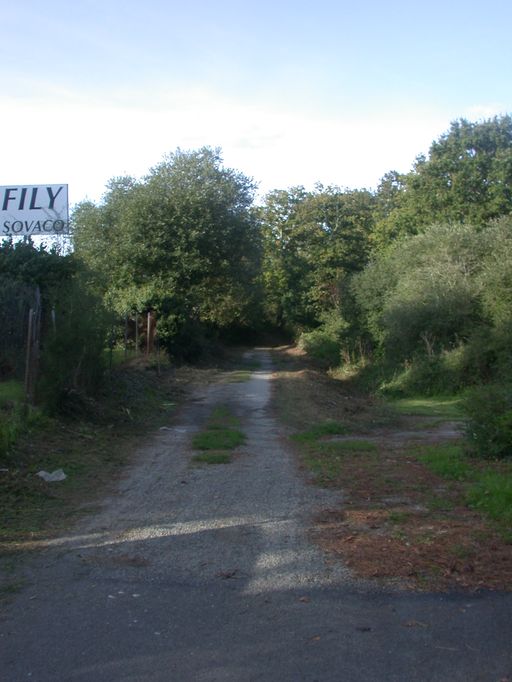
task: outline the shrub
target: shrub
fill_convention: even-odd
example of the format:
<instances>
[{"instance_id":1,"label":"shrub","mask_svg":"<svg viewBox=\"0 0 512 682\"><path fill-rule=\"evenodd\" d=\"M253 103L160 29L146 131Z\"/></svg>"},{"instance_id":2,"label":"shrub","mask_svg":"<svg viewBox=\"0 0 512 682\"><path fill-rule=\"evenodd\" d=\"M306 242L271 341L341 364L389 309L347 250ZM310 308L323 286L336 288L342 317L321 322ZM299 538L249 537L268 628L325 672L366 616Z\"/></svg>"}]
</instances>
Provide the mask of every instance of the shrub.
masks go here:
<instances>
[{"instance_id":1,"label":"shrub","mask_svg":"<svg viewBox=\"0 0 512 682\"><path fill-rule=\"evenodd\" d=\"M309 332L303 332L299 339L299 347L313 358L331 367L339 366L341 361L340 354L344 336L347 329L347 324L337 311L324 315L322 325L318 328Z\"/></svg>"},{"instance_id":2,"label":"shrub","mask_svg":"<svg viewBox=\"0 0 512 682\"><path fill-rule=\"evenodd\" d=\"M430 355L455 345L460 339L465 339L481 318L480 286L475 277L486 249L488 240L480 235L473 227L466 225L434 225L421 234L397 242L385 252L378 254L375 261L353 279L353 290L357 303L366 319L366 323L375 340L388 356L401 360L411 359L419 351Z\"/></svg>"},{"instance_id":3,"label":"shrub","mask_svg":"<svg viewBox=\"0 0 512 682\"><path fill-rule=\"evenodd\" d=\"M474 450L479 456L491 459L495 458L500 459L512 455L512 386L508 385L489 384L475 388L467 395L464 406L467 416L466 435Z\"/></svg>"},{"instance_id":4,"label":"shrub","mask_svg":"<svg viewBox=\"0 0 512 682\"><path fill-rule=\"evenodd\" d=\"M67 290L60 294L56 307L56 318L55 331L49 331L44 340L41 358L41 378L38 385L37 397L50 413L80 410L86 396L92 396L100 386L105 367L104 352L110 319L98 298L87 290L82 282L77 278L68 284Z\"/></svg>"},{"instance_id":5,"label":"shrub","mask_svg":"<svg viewBox=\"0 0 512 682\"><path fill-rule=\"evenodd\" d=\"M512 315L512 219L509 215L489 224L484 233L488 241L488 247L482 261L481 269L478 275L478 279L481 291L481 298L484 311L487 317L497 325L510 322Z\"/></svg>"},{"instance_id":6,"label":"shrub","mask_svg":"<svg viewBox=\"0 0 512 682\"><path fill-rule=\"evenodd\" d=\"M29 408L25 405L19 403L9 407L3 407L0 411L0 459L7 460L11 449L15 444L19 437L31 429L46 425L47 420L38 409Z\"/></svg>"},{"instance_id":7,"label":"shrub","mask_svg":"<svg viewBox=\"0 0 512 682\"><path fill-rule=\"evenodd\" d=\"M460 346L448 351L444 351L437 355L427 356L418 355L390 380L382 384L381 392L388 395L397 397L404 396L427 395L425 396L451 394L460 390L465 386L465 379L463 375L464 346Z\"/></svg>"},{"instance_id":8,"label":"shrub","mask_svg":"<svg viewBox=\"0 0 512 682\"><path fill-rule=\"evenodd\" d=\"M481 477L471 488L468 493L467 500L469 505L485 513L491 518L506 525L510 531L512 524L512 475L501 474L497 472L488 472Z\"/></svg>"},{"instance_id":9,"label":"shrub","mask_svg":"<svg viewBox=\"0 0 512 682\"><path fill-rule=\"evenodd\" d=\"M444 444L427 447L423 452L420 458L427 466L434 473L444 478L455 480L465 480L470 477L472 471L461 447L453 444Z\"/></svg>"},{"instance_id":10,"label":"shrub","mask_svg":"<svg viewBox=\"0 0 512 682\"><path fill-rule=\"evenodd\" d=\"M302 334L299 340L299 347L305 351L309 355L313 358L326 364L331 367L337 366L340 362L340 343L335 339L333 339L327 331L323 329L318 329Z\"/></svg>"}]
</instances>

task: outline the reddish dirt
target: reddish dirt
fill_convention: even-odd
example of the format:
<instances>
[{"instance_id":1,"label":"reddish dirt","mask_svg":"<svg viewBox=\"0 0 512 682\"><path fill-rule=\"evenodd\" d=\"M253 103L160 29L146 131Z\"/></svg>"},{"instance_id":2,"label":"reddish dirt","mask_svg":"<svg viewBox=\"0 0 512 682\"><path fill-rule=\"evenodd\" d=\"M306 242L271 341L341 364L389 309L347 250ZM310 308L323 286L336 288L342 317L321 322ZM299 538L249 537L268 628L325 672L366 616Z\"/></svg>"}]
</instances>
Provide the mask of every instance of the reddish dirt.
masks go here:
<instances>
[{"instance_id":1,"label":"reddish dirt","mask_svg":"<svg viewBox=\"0 0 512 682\"><path fill-rule=\"evenodd\" d=\"M355 575L418 590L479 589L512 590L512 546L490 521L464 504L468 483L443 479L430 471L419 459L420 447L453 442L462 435L460 424L418 416L394 416L378 401L353 392L349 383L335 379L314 366L296 350L286 352L287 360L275 377L276 389L275 404L282 417L297 431L324 420L336 420L350 425L351 435L331 437L330 440L366 440L377 446L373 452L344 452L338 475L322 482L343 492L343 508L323 510L316 518L311 532L313 538L336 559L340 559L352 569ZM298 454L306 469L307 446L297 446Z\"/></svg>"},{"instance_id":2,"label":"reddish dirt","mask_svg":"<svg viewBox=\"0 0 512 682\"><path fill-rule=\"evenodd\" d=\"M358 576L396 581L409 588L444 590L454 588L512 590L512 544L507 544L498 531L478 513L464 506L464 483L444 480L432 473L407 451L381 449L379 455L353 455L345 457L341 475L333 484L344 491L346 498L343 510L325 510L315 520L314 539L336 557L340 557Z\"/></svg>"},{"instance_id":3,"label":"reddish dirt","mask_svg":"<svg viewBox=\"0 0 512 682\"><path fill-rule=\"evenodd\" d=\"M325 510L316 518L315 540L335 556L339 557L361 577L399 580L403 586L418 589L442 590L456 588L511 590L512 583L512 545L507 545L481 521L477 515L459 513L459 518L434 519L425 514L411 515L405 522L398 525L389 521L391 512L384 510L359 510L354 513Z\"/></svg>"}]
</instances>

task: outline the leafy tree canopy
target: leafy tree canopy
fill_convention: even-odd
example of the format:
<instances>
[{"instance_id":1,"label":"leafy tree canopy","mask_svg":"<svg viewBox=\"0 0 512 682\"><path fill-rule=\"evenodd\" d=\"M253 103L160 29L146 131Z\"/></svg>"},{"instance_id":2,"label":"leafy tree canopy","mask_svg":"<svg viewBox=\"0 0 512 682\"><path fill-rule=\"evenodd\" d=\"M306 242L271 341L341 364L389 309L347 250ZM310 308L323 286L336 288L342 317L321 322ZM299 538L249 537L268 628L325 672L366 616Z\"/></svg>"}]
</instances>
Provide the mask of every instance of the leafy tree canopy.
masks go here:
<instances>
[{"instance_id":1,"label":"leafy tree canopy","mask_svg":"<svg viewBox=\"0 0 512 682\"><path fill-rule=\"evenodd\" d=\"M316 325L323 313L338 303L340 282L348 275L361 269L367 261L369 249L369 236L373 226L375 202L374 196L366 190L346 190L318 185L314 192L306 192L303 187L299 187L271 192L260 212L265 248L263 275L266 292L266 303L269 316L274 322L293 328Z\"/></svg>"},{"instance_id":2,"label":"leafy tree canopy","mask_svg":"<svg viewBox=\"0 0 512 682\"><path fill-rule=\"evenodd\" d=\"M381 247L398 236L417 233L429 225L440 222L467 223L482 226L490 220L512 212L512 118L507 115L475 123L463 119L453 122L448 132L432 143L427 157L423 156L418 157L411 173L402 176L393 171L384 177L378 192L380 215L373 240Z\"/></svg>"},{"instance_id":3,"label":"leafy tree canopy","mask_svg":"<svg viewBox=\"0 0 512 682\"><path fill-rule=\"evenodd\" d=\"M255 186L251 180L241 173L223 166L219 150L204 148L192 152L177 151L169 155L140 182L130 178L113 178L100 206L84 202L74 213L76 252L99 273L98 281L108 302L120 313L151 308L160 312L160 334L170 338L191 321L216 327L245 323L254 311L258 290L260 240L258 227L251 208Z\"/></svg>"}]
</instances>

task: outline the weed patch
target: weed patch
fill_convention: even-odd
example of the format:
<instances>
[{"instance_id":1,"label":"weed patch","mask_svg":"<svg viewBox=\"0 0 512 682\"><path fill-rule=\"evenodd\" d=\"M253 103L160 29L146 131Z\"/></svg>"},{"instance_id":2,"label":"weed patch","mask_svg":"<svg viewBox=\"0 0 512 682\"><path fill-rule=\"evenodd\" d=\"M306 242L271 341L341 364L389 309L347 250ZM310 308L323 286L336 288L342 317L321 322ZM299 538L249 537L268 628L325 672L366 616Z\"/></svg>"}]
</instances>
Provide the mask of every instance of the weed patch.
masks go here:
<instances>
[{"instance_id":1,"label":"weed patch","mask_svg":"<svg viewBox=\"0 0 512 682\"><path fill-rule=\"evenodd\" d=\"M293 435L292 439L299 443L307 443L314 442L325 436L334 435L343 435L347 433L348 429L346 425L340 422L334 421L326 421L316 425L305 431Z\"/></svg>"},{"instance_id":2,"label":"weed patch","mask_svg":"<svg viewBox=\"0 0 512 682\"><path fill-rule=\"evenodd\" d=\"M350 452L354 453L361 452L378 452L378 445L372 441L353 439L322 442L317 443L317 447L323 452L338 453Z\"/></svg>"},{"instance_id":3,"label":"weed patch","mask_svg":"<svg viewBox=\"0 0 512 682\"><path fill-rule=\"evenodd\" d=\"M223 383L240 383L249 381L251 378L251 371L247 370L236 370L238 371L233 371L226 374L223 378Z\"/></svg>"},{"instance_id":4,"label":"weed patch","mask_svg":"<svg viewBox=\"0 0 512 682\"><path fill-rule=\"evenodd\" d=\"M192 444L195 449L202 450L230 450L242 445L245 441L245 436L241 431L222 427L218 425L214 426L194 436Z\"/></svg>"},{"instance_id":5,"label":"weed patch","mask_svg":"<svg viewBox=\"0 0 512 682\"><path fill-rule=\"evenodd\" d=\"M193 456L192 461L197 463L204 464L210 464L214 465L219 464L225 464L230 463L231 459L231 454L228 452L224 452L206 452L199 454Z\"/></svg>"},{"instance_id":6,"label":"weed patch","mask_svg":"<svg viewBox=\"0 0 512 682\"><path fill-rule=\"evenodd\" d=\"M120 467L128 461L139 442L139 437L145 437L148 431L168 421L170 407L176 405L183 393L176 378L167 374L160 376L141 367L121 367L113 372L99 399L87 405L87 410L74 418L49 418L36 409L20 413L20 426L15 439L9 439L9 447L0 453L0 505L2 511L0 526L0 541L15 542L43 537L64 528L81 513L79 509L83 501L89 502L118 475ZM52 471L61 467L67 475L67 480L56 483L47 483L35 475L41 470Z\"/></svg>"},{"instance_id":7,"label":"weed patch","mask_svg":"<svg viewBox=\"0 0 512 682\"><path fill-rule=\"evenodd\" d=\"M208 424L208 429L223 428L229 427L234 428L240 426L240 419L234 415L226 405L219 405L214 408L210 417Z\"/></svg>"},{"instance_id":8,"label":"weed patch","mask_svg":"<svg viewBox=\"0 0 512 682\"><path fill-rule=\"evenodd\" d=\"M18 403L24 401L24 388L22 382L14 380L9 380L0 382L0 407L14 403Z\"/></svg>"},{"instance_id":9,"label":"weed patch","mask_svg":"<svg viewBox=\"0 0 512 682\"><path fill-rule=\"evenodd\" d=\"M444 478L454 480L463 481L468 479L475 473L463 451L461 446L450 444L442 444L425 448L420 456L420 460L434 473Z\"/></svg>"},{"instance_id":10,"label":"weed patch","mask_svg":"<svg viewBox=\"0 0 512 682\"><path fill-rule=\"evenodd\" d=\"M451 499L447 499L446 497L438 496L433 496L428 498L426 502L429 509L434 512L443 512L452 511L455 507L455 502Z\"/></svg>"},{"instance_id":11,"label":"weed patch","mask_svg":"<svg viewBox=\"0 0 512 682\"><path fill-rule=\"evenodd\" d=\"M16 580L16 581L8 583L0 587L0 602L8 599L16 595L22 590L26 583L21 580Z\"/></svg>"},{"instance_id":12,"label":"weed patch","mask_svg":"<svg viewBox=\"0 0 512 682\"><path fill-rule=\"evenodd\" d=\"M497 472L486 472L472 485L467 494L467 502L471 507L479 510L498 523L504 528L508 528L509 532L512 528L512 472L505 473Z\"/></svg>"},{"instance_id":13,"label":"weed patch","mask_svg":"<svg viewBox=\"0 0 512 682\"><path fill-rule=\"evenodd\" d=\"M406 512L396 511L391 511L388 516L388 521L393 524L403 524L408 520L410 515Z\"/></svg>"},{"instance_id":14,"label":"weed patch","mask_svg":"<svg viewBox=\"0 0 512 682\"><path fill-rule=\"evenodd\" d=\"M401 414L408 415L415 415L442 418L448 420L462 420L464 416L463 413L463 398L455 396L444 397L436 396L431 397L421 397L390 400L389 403L393 408Z\"/></svg>"},{"instance_id":15,"label":"weed patch","mask_svg":"<svg viewBox=\"0 0 512 682\"><path fill-rule=\"evenodd\" d=\"M414 589L488 588L510 590L512 583L512 539L511 526L512 466L504 462L478 460L466 455L455 428L442 428L444 422L460 420L462 399L442 396L388 401L388 413L383 412L381 401L355 393L350 380L328 379L317 371L299 368L295 359L294 371L276 372L274 403L281 417L299 432L293 437L303 464L313 475L317 483L344 491L343 509L328 509L319 514L312 536L324 549L339 557L359 576L388 579ZM429 436L426 445L412 450L402 436L405 430L414 434L422 430ZM331 433L332 427L323 426L327 422L343 426L342 433ZM348 433L358 436L335 439Z\"/></svg>"},{"instance_id":16,"label":"weed patch","mask_svg":"<svg viewBox=\"0 0 512 682\"><path fill-rule=\"evenodd\" d=\"M231 462L231 451L244 444L246 440L245 434L240 429L236 428L240 424L239 420L231 411L228 406L218 405L213 409L205 428L193 437L192 444L194 449L203 451L193 456L192 461L199 464L225 464Z\"/></svg>"}]
</instances>

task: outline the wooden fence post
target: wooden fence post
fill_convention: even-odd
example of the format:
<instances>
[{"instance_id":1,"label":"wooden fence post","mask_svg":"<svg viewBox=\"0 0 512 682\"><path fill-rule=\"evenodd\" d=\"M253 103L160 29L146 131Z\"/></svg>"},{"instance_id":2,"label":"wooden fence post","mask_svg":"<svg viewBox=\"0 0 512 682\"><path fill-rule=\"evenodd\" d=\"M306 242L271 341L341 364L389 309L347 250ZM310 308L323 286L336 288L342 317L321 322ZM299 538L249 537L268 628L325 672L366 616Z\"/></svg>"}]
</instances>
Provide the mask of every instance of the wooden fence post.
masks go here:
<instances>
[{"instance_id":1,"label":"wooden fence post","mask_svg":"<svg viewBox=\"0 0 512 682\"><path fill-rule=\"evenodd\" d=\"M35 294L35 302L34 306L29 312L25 372L25 391L27 402L33 406L35 399L35 392L38 374L41 330L41 319L42 313L40 288L37 286Z\"/></svg>"},{"instance_id":2,"label":"wooden fence post","mask_svg":"<svg viewBox=\"0 0 512 682\"><path fill-rule=\"evenodd\" d=\"M127 360L128 352L128 314L126 314L125 317L124 339L124 358L125 362Z\"/></svg>"},{"instance_id":3,"label":"wooden fence post","mask_svg":"<svg viewBox=\"0 0 512 682\"><path fill-rule=\"evenodd\" d=\"M24 385L25 394L27 402L31 403L30 396L30 371L31 365L32 343L32 335L33 321L34 313L33 308L30 308L28 316L28 328L26 346L25 374Z\"/></svg>"}]
</instances>

